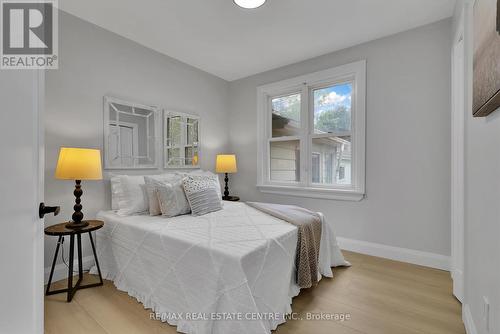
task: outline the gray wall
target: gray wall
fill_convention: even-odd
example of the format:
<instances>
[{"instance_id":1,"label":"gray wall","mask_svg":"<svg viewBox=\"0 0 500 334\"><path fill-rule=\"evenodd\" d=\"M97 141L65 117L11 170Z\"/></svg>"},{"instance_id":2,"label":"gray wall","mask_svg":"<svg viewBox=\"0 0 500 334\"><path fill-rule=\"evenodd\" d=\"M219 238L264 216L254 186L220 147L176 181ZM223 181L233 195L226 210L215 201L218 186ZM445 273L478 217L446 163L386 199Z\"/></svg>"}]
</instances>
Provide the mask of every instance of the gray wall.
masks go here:
<instances>
[{"instance_id":1,"label":"gray wall","mask_svg":"<svg viewBox=\"0 0 500 334\"><path fill-rule=\"evenodd\" d=\"M465 58L469 64L466 76L466 86L468 90L468 109L466 113L465 136L465 280L465 294L464 303L469 310L475 327L478 334L500 333L500 263L499 259L500 249L500 208L499 204L500 194L500 109L485 118L472 118L472 111L472 7L468 4L465 15ZM490 305L490 328L488 332L483 316L483 296L488 298ZM465 1L461 0L457 6L455 18L459 16ZM474 1L465 0L469 3Z\"/></svg>"},{"instance_id":2,"label":"gray wall","mask_svg":"<svg viewBox=\"0 0 500 334\"><path fill-rule=\"evenodd\" d=\"M313 210L322 211L335 226L338 236L446 255L450 255L450 71L451 23L449 19L416 29L236 81L230 83L230 109L231 149L238 155L239 171L231 180L231 191L246 200L258 200L302 205ZM257 182L256 167L257 134L256 113L256 86L356 61L361 59L367 59L367 153L366 179L367 199L360 202L345 202L261 194L255 187Z\"/></svg>"},{"instance_id":3,"label":"gray wall","mask_svg":"<svg viewBox=\"0 0 500 334\"><path fill-rule=\"evenodd\" d=\"M60 51L59 69L46 72L46 148L45 203L53 205L61 205L62 211L58 217L46 217L46 226L69 219L72 213L74 184L70 181L54 180L54 172L60 146L103 148L103 95L109 95L153 105L169 107L179 111L197 113L202 117L201 136L202 149L201 156L201 165L203 169L214 170L216 154L224 152L228 146L227 115L228 83L223 80L142 46L66 13L60 11L60 37L59 41ZM95 217L97 210L110 208L110 198L109 181L83 181L83 201L84 213L88 218ZM46 238L45 255L45 267L49 266L55 249L55 238ZM160 173L160 170L138 172L141 173ZM87 246L85 255L89 254Z\"/></svg>"}]
</instances>

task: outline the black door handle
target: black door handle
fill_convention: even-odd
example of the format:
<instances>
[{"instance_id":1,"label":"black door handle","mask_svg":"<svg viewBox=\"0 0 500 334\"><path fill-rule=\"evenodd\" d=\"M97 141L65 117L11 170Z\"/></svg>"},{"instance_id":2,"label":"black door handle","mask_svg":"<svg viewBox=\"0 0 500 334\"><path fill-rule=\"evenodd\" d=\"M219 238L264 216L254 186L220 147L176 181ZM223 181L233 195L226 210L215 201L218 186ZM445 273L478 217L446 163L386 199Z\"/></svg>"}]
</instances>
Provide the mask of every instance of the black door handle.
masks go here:
<instances>
[{"instance_id":1,"label":"black door handle","mask_svg":"<svg viewBox=\"0 0 500 334\"><path fill-rule=\"evenodd\" d=\"M39 207L39 216L40 218L44 218L45 214L53 213L55 217L56 216L60 213L60 207L58 206L44 206L46 205L42 202Z\"/></svg>"}]
</instances>

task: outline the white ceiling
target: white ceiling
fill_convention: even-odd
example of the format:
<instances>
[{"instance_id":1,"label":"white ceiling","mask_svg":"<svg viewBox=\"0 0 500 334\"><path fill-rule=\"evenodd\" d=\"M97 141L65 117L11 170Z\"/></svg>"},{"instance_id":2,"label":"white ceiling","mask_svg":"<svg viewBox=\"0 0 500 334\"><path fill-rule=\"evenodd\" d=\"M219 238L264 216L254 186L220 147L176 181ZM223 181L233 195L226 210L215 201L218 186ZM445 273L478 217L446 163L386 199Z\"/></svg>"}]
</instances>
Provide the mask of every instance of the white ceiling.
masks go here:
<instances>
[{"instance_id":1,"label":"white ceiling","mask_svg":"<svg viewBox=\"0 0 500 334\"><path fill-rule=\"evenodd\" d=\"M452 15L456 0L269 0L260 8L253 10L245 10L235 6L231 0L61 0L59 4L63 10L169 56L230 81L321 55L446 18Z\"/></svg>"}]
</instances>

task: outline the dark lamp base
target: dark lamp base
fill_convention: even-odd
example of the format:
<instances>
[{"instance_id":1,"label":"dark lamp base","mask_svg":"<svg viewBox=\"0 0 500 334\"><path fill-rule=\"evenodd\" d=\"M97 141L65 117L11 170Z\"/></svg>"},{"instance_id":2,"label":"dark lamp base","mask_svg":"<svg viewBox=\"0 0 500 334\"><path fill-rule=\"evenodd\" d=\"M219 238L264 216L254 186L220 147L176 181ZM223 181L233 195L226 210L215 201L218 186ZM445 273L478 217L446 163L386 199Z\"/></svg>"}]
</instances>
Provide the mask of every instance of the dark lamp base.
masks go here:
<instances>
[{"instance_id":1,"label":"dark lamp base","mask_svg":"<svg viewBox=\"0 0 500 334\"><path fill-rule=\"evenodd\" d=\"M88 222L83 220L84 216L82 212L81 197L83 193L81 186L81 180L75 180L75 188L74 193L75 199L74 212L72 216L72 221L69 222L64 226L69 229L79 229L88 226L89 224Z\"/></svg>"},{"instance_id":2,"label":"dark lamp base","mask_svg":"<svg viewBox=\"0 0 500 334\"><path fill-rule=\"evenodd\" d=\"M222 199L226 201L238 201L241 199L237 196L223 196Z\"/></svg>"},{"instance_id":3,"label":"dark lamp base","mask_svg":"<svg viewBox=\"0 0 500 334\"><path fill-rule=\"evenodd\" d=\"M229 181L228 177L228 173L225 173L225 180L224 178L225 184L225 188L224 195L222 198L223 200L228 201L239 201L239 197L237 196L229 196L229 192L228 181Z\"/></svg>"}]
</instances>

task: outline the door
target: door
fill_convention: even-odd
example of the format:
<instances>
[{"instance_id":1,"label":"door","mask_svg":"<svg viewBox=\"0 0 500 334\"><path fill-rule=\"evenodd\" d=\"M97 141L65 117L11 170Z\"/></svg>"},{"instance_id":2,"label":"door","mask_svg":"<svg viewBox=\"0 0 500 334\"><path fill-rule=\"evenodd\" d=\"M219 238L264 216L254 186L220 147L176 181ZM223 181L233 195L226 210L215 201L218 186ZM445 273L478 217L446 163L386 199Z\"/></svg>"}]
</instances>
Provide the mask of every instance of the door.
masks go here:
<instances>
[{"instance_id":1,"label":"door","mask_svg":"<svg viewBox=\"0 0 500 334\"><path fill-rule=\"evenodd\" d=\"M464 40L462 31L455 39L452 55L452 153L451 161L452 163L451 178L451 210L452 254L452 265L453 293L458 300L462 301L464 293L464 190L464 169L465 159L464 155L465 145L465 82Z\"/></svg>"},{"instance_id":2,"label":"door","mask_svg":"<svg viewBox=\"0 0 500 334\"><path fill-rule=\"evenodd\" d=\"M0 189L0 222L1 226L0 241L0 264L1 268L0 289L0 333L43 333L43 293L44 271L43 220L38 217L39 204L43 199L43 158L44 150L42 118L43 114L44 79L43 72L34 70L0 70L0 150L2 158L0 165L1 184Z\"/></svg>"}]
</instances>

